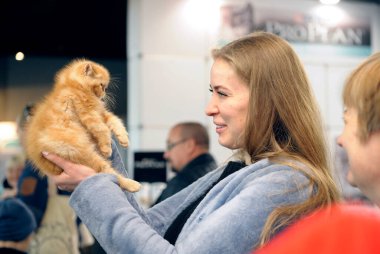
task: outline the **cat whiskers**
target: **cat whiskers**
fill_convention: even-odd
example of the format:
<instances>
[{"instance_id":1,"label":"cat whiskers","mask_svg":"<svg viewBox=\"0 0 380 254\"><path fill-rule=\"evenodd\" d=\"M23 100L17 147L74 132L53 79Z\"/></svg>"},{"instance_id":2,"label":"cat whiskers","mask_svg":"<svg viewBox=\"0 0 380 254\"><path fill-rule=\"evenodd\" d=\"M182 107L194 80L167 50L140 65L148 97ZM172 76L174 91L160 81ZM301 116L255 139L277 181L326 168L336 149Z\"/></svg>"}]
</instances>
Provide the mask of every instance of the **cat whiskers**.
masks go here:
<instances>
[{"instance_id":1,"label":"cat whiskers","mask_svg":"<svg viewBox=\"0 0 380 254\"><path fill-rule=\"evenodd\" d=\"M105 104L109 110L110 109L111 109L115 107L116 103L115 99L113 95L114 94L107 93L102 99Z\"/></svg>"}]
</instances>

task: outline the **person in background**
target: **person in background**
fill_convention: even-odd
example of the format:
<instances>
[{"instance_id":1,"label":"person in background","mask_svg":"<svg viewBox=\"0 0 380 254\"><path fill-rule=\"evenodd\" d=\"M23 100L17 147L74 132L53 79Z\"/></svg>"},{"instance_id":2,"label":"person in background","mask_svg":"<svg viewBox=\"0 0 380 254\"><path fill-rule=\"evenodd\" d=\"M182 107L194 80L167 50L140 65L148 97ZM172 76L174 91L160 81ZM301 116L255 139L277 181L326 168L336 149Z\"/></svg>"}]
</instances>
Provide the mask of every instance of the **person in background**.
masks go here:
<instances>
[{"instance_id":1,"label":"person in background","mask_svg":"<svg viewBox=\"0 0 380 254\"><path fill-rule=\"evenodd\" d=\"M221 48L213 51L213 63L210 74L210 99L205 111L213 120L219 143L223 146L236 151L236 158L214 170L171 197L146 210L139 206L134 195L121 189L115 176L108 174L98 174L91 168L70 162L51 153L43 152L44 156L64 170L61 175L51 176L59 187L73 191L69 203L108 253L195 253L199 254L246 253L263 245L288 226L318 208L329 206L340 198L328 161L327 150L318 108L302 64L293 49L285 40L274 34L263 32L257 32L232 42ZM126 170L120 164L119 171Z\"/></svg>"},{"instance_id":2,"label":"person in background","mask_svg":"<svg viewBox=\"0 0 380 254\"><path fill-rule=\"evenodd\" d=\"M8 198L0 201L0 253L7 254L20 254L27 253L29 246L33 236L33 233L37 226L34 217L32 213L29 209L23 202L16 198Z\"/></svg>"},{"instance_id":3,"label":"person in background","mask_svg":"<svg viewBox=\"0 0 380 254\"><path fill-rule=\"evenodd\" d=\"M213 157L209 152L209 137L206 128L200 124L195 122L183 122L177 124L171 128L168 137L166 150L164 154L164 157L170 165L172 170L177 173L168 183L166 187L156 201L156 204L178 192L192 183L210 171L217 168L216 162Z\"/></svg>"},{"instance_id":4,"label":"person in background","mask_svg":"<svg viewBox=\"0 0 380 254\"><path fill-rule=\"evenodd\" d=\"M2 184L3 184L3 192L1 196L1 199L3 199L16 196L17 192L17 183L24 166L24 160L23 156L19 155L14 155L7 161L6 166L5 177Z\"/></svg>"},{"instance_id":5,"label":"person in background","mask_svg":"<svg viewBox=\"0 0 380 254\"><path fill-rule=\"evenodd\" d=\"M344 115L344 120L345 126L342 133L338 138L337 143L346 150L348 157L349 170L347 176L349 183L357 187L374 203L380 207L380 52L374 54L354 70L348 78L343 91Z\"/></svg>"},{"instance_id":6,"label":"person in background","mask_svg":"<svg viewBox=\"0 0 380 254\"><path fill-rule=\"evenodd\" d=\"M47 206L48 198L48 181L46 177L42 177L34 168L30 161L27 159L23 170L18 180L17 185L18 188L17 197L25 203L33 213L35 217L37 223L37 227L39 227ZM17 121L17 131L20 141L22 148L24 140L26 131L26 125L29 119L32 115L34 104L27 104L24 108L22 112Z\"/></svg>"}]
</instances>

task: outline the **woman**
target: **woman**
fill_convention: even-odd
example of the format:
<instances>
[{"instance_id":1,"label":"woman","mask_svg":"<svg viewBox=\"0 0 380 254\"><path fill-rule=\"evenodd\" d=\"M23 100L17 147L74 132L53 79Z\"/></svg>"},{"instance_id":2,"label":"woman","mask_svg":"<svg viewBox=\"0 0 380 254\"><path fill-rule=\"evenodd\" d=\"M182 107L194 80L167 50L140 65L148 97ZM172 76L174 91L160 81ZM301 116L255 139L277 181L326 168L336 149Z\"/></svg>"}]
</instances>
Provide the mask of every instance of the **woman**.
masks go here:
<instances>
[{"instance_id":1,"label":"woman","mask_svg":"<svg viewBox=\"0 0 380 254\"><path fill-rule=\"evenodd\" d=\"M342 133L337 140L338 144L346 150L348 158L349 168L347 176L348 182L357 187L376 205L380 207L380 159L379 155L380 151L380 92L379 88L380 80L380 51L369 57L349 75L343 91L343 100L345 108L344 115L345 126Z\"/></svg>"},{"instance_id":2,"label":"woman","mask_svg":"<svg viewBox=\"0 0 380 254\"><path fill-rule=\"evenodd\" d=\"M94 170L82 165L76 165L52 154L44 153L45 157L64 169L64 173L54 177L55 181L61 188L73 190L70 203L76 212L108 253L247 253L265 243L274 235L298 218L317 208L328 205L338 199L338 193L329 170L318 110L305 74L298 58L287 42L272 34L259 32L230 43L221 49L214 52L214 63L211 70L211 98L205 113L213 119L222 146L239 151L239 157L245 161L233 161L211 172L180 192L146 211L140 208L131 193L123 193L114 176L106 174L95 174Z\"/></svg>"}]
</instances>

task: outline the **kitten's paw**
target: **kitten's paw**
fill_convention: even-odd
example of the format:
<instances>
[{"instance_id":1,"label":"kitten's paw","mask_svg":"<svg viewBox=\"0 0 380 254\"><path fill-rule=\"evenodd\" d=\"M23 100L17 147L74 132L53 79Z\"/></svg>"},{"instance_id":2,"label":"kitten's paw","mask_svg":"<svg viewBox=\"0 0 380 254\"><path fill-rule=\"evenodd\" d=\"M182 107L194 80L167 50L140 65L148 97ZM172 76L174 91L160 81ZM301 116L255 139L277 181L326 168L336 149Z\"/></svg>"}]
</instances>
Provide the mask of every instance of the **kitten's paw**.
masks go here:
<instances>
[{"instance_id":1,"label":"kitten's paw","mask_svg":"<svg viewBox=\"0 0 380 254\"><path fill-rule=\"evenodd\" d=\"M105 158L109 158L110 157L112 153L112 149L111 146L102 146L101 145L100 150L102 154Z\"/></svg>"},{"instance_id":2,"label":"kitten's paw","mask_svg":"<svg viewBox=\"0 0 380 254\"><path fill-rule=\"evenodd\" d=\"M122 137L118 137L119 142L121 146L126 147L128 147L129 143L129 139L128 136L120 136Z\"/></svg>"}]
</instances>

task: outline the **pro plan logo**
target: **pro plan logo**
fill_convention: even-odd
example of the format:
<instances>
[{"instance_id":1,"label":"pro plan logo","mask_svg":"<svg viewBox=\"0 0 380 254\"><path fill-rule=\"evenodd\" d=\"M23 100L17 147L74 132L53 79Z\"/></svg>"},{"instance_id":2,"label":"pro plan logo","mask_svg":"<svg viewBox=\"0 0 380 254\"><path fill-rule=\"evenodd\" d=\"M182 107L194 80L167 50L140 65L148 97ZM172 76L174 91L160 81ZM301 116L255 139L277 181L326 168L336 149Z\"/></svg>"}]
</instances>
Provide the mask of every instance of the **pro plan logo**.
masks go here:
<instances>
[{"instance_id":1,"label":"pro plan logo","mask_svg":"<svg viewBox=\"0 0 380 254\"><path fill-rule=\"evenodd\" d=\"M217 46L222 46L231 41L255 31L265 31L278 35L298 47L299 51L314 54L324 53L332 54L367 56L371 53L371 18L353 10L335 6L322 6L317 3L305 3L301 6L271 5L265 1L256 1L252 0L244 3L228 3L220 7L220 24L217 36Z\"/></svg>"}]
</instances>

